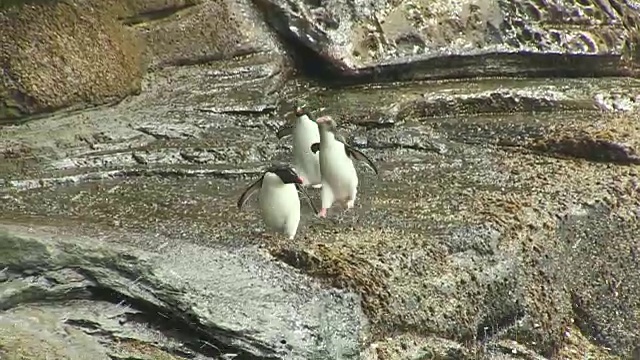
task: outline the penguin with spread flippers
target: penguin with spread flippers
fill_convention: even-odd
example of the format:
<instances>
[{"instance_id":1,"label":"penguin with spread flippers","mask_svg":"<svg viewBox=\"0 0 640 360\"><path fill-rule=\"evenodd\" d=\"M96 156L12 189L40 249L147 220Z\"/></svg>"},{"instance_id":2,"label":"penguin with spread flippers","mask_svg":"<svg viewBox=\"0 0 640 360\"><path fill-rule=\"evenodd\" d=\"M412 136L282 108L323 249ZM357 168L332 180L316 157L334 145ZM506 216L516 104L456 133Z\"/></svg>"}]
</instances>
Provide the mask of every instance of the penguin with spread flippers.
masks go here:
<instances>
[{"instance_id":1,"label":"penguin with spread flippers","mask_svg":"<svg viewBox=\"0 0 640 360\"><path fill-rule=\"evenodd\" d=\"M336 122L329 116L324 116L316 119L320 132L320 141L311 145L310 150L314 153L319 153L319 160L322 179L322 184L321 197L322 207L318 215L320 217L326 217L327 211L335 201L343 202L347 209L351 209L354 205L357 193L358 183L358 178L353 159L365 161L378 175L378 170L374 163L365 155L361 152L348 145L343 138L336 134L337 130Z\"/></svg>"},{"instance_id":2,"label":"penguin with spread flippers","mask_svg":"<svg viewBox=\"0 0 640 360\"><path fill-rule=\"evenodd\" d=\"M293 239L296 234L300 219L300 203L298 191L303 193L312 209L317 213L318 211L308 194L302 185L304 181L292 166L285 164L278 164L270 167L264 172L260 179L251 184L242 194L238 200L237 205L240 210L254 193L259 192L258 199L261 215L266 226L272 230L286 235L289 239Z\"/></svg>"},{"instance_id":3,"label":"penguin with spread flippers","mask_svg":"<svg viewBox=\"0 0 640 360\"><path fill-rule=\"evenodd\" d=\"M311 145L320 141L320 136L318 126L310 117L304 108L296 104L294 107L295 119L293 126L287 126L278 131L277 136L280 139L292 135L293 139L292 154L293 152L293 165L299 172L305 181L304 186L311 186L318 189L322 186L319 159L318 154L311 151Z\"/></svg>"}]
</instances>

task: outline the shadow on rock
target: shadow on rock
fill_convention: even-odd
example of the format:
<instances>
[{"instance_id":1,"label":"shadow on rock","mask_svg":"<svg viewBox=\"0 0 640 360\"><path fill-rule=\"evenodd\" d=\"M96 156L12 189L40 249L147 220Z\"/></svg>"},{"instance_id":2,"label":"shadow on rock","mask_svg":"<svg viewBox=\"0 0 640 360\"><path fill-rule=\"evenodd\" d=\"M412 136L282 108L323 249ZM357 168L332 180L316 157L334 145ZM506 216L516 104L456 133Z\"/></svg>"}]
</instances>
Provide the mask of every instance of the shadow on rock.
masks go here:
<instances>
[{"instance_id":1,"label":"shadow on rock","mask_svg":"<svg viewBox=\"0 0 640 360\"><path fill-rule=\"evenodd\" d=\"M357 297L303 285L284 269L268 265L268 261L252 261L249 269L243 267L243 262L249 262L248 257L257 255L228 254L184 248L159 260L119 247L107 248L91 238L64 239L39 231L5 227L0 235L0 265L3 269L0 290L1 328L13 330L0 332L3 351L11 356L18 353L33 359L40 359L44 353L66 359L81 359L90 355L97 359L165 358L170 359L210 359L233 356L238 359L306 359L330 353L338 353L347 358L358 351L359 331L364 322L357 314ZM270 275L269 285L256 274ZM186 267L196 276L182 277L187 271Z\"/></svg>"}]
</instances>

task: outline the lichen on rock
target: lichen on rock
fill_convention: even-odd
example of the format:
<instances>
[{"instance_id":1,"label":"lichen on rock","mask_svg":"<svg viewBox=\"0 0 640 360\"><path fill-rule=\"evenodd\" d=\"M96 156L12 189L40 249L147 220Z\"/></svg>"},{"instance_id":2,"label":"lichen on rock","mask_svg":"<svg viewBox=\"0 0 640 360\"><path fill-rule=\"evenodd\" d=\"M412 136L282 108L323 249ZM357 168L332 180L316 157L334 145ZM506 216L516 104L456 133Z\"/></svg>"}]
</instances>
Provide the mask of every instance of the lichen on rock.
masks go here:
<instances>
[{"instance_id":1,"label":"lichen on rock","mask_svg":"<svg viewBox=\"0 0 640 360\"><path fill-rule=\"evenodd\" d=\"M11 119L68 108L78 108L109 103L120 100L141 90L143 76L148 70L171 66L191 65L231 59L235 56L263 53L277 63L285 59L278 49L277 40L248 2L201 0L140 1L98 0L82 1L70 0L51 2L18 3L0 8L0 64L5 70L0 76L0 119Z\"/></svg>"},{"instance_id":2,"label":"lichen on rock","mask_svg":"<svg viewBox=\"0 0 640 360\"><path fill-rule=\"evenodd\" d=\"M140 90L143 71L141 60L141 44L131 31L120 24L111 13L109 7L85 2L68 1L9 7L0 12L0 41L3 45L0 51L0 63L4 69L0 85L0 118L11 118L51 111L79 104L97 105L121 99Z\"/></svg>"}]
</instances>

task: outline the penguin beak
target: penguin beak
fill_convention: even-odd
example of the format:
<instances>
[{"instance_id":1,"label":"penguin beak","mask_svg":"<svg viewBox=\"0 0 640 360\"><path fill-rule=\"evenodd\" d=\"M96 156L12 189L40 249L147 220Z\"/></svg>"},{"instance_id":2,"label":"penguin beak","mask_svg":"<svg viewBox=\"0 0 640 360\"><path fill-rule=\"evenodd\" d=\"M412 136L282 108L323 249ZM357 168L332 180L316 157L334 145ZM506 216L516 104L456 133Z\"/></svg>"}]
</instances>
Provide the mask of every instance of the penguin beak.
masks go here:
<instances>
[{"instance_id":1,"label":"penguin beak","mask_svg":"<svg viewBox=\"0 0 640 360\"><path fill-rule=\"evenodd\" d=\"M295 181L298 184L303 184L304 182L303 178L299 176L298 176Z\"/></svg>"}]
</instances>

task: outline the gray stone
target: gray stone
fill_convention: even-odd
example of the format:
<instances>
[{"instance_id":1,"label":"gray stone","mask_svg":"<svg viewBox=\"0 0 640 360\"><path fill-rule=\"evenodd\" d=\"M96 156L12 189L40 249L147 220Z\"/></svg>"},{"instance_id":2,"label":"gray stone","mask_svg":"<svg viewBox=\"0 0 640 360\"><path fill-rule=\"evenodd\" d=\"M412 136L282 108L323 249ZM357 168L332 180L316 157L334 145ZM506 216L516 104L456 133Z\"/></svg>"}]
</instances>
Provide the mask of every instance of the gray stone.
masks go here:
<instances>
[{"instance_id":1,"label":"gray stone","mask_svg":"<svg viewBox=\"0 0 640 360\"><path fill-rule=\"evenodd\" d=\"M291 269L270 261L255 249L248 248L240 251L218 250L194 245L178 246L166 245L161 255L155 255L85 237L77 239L51 234L45 229L4 226L0 235L0 265L14 276L0 285L0 303L2 328L9 330L0 334L6 352L24 351L37 358L46 347L59 357L79 359L88 354L104 359L138 348L145 348L177 358L190 354L203 359L234 353L241 357L306 359L335 353L345 358L351 358L358 353L359 340L366 328L366 321L359 310L359 297L355 294L329 289L322 289ZM131 343L129 350L121 343Z\"/></svg>"}]
</instances>

